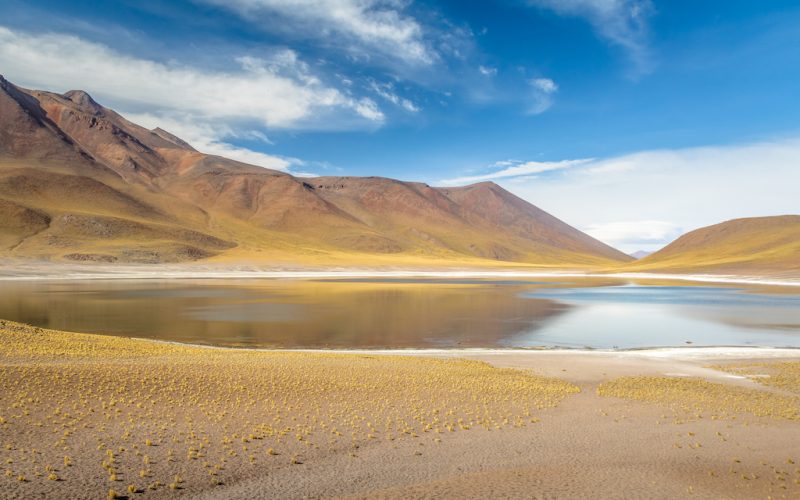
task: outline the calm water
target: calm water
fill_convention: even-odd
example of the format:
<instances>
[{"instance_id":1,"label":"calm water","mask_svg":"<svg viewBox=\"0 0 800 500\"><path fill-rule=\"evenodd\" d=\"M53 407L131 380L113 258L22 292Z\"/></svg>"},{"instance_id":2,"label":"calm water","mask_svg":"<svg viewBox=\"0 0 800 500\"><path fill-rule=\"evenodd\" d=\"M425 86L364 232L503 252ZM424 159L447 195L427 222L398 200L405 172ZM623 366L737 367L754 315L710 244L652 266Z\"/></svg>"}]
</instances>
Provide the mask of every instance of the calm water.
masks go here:
<instances>
[{"instance_id":1,"label":"calm water","mask_svg":"<svg viewBox=\"0 0 800 500\"><path fill-rule=\"evenodd\" d=\"M698 286L670 286L591 280L573 282L464 280L365 279L359 280L220 280L21 282L0 282L0 318L63 330L104 333L215 345L336 348L515 347L559 346L605 348L702 345L800 346L800 295L772 294L739 289Z\"/></svg>"}]
</instances>

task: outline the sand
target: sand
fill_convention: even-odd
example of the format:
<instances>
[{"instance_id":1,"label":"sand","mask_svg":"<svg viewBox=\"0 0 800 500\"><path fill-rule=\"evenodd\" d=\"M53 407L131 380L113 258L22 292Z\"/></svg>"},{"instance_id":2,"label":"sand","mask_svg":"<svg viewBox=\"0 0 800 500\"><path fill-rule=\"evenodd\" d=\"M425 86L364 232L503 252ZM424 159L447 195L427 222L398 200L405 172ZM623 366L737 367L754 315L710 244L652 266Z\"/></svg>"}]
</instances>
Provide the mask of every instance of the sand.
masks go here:
<instances>
[{"instance_id":1,"label":"sand","mask_svg":"<svg viewBox=\"0 0 800 500\"><path fill-rule=\"evenodd\" d=\"M251 351L209 348L52 331L0 321L0 498L98 498L113 493L132 498L190 497L195 498L428 498L565 498L797 498L800 489L800 351L763 349L682 349L623 352L541 351L443 351L394 354Z\"/></svg>"}]
</instances>

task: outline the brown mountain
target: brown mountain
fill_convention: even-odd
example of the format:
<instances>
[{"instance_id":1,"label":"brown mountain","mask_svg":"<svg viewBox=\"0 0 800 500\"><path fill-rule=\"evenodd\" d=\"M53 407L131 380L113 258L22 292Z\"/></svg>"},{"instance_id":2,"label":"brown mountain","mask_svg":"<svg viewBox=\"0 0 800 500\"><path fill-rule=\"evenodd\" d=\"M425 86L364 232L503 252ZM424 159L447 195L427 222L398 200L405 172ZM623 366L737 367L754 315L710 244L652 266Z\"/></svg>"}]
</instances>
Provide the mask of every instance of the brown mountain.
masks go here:
<instances>
[{"instance_id":1,"label":"brown mountain","mask_svg":"<svg viewBox=\"0 0 800 500\"><path fill-rule=\"evenodd\" d=\"M627 266L625 270L638 271L659 270L663 271L728 273L733 274L776 274L797 275L800 271L800 214L779 216L735 219L689 232L661 250Z\"/></svg>"},{"instance_id":2,"label":"brown mountain","mask_svg":"<svg viewBox=\"0 0 800 500\"><path fill-rule=\"evenodd\" d=\"M205 259L248 261L383 263L451 262L485 264L500 261L552 266L595 266L624 263L632 258L584 234L491 182L456 188L436 188L423 184L376 177L320 177L307 179L198 152L187 143L162 129L146 130L99 104L82 90L60 94L19 88L0 77L0 254L8 256L88 261L162 262Z\"/></svg>"}]
</instances>

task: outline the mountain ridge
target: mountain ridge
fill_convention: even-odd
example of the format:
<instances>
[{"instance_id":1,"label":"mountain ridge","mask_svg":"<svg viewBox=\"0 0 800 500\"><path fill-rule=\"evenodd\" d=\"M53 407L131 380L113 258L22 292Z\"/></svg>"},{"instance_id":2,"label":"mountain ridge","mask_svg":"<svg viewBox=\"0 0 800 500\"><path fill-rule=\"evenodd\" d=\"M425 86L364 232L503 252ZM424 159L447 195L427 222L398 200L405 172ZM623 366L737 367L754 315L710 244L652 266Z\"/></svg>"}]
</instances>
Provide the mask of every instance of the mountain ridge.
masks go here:
<instances>
[{"instance_id":1,"label":"mountain ridge","mask_svg":"<svg viewBox=\"0 0 800 500\"><path fill-rule=\"evenodd\" d=\"M87 93L76 89L62 94L20 88L0 77L0 214L7 220L0 225L0 255L66 260L114 262L174 262L197 259L331 261L415 261L489 262L564 267L594 267L627 262L630 257L598 241L490 182L455 188L444 188L380 177L325 177L303 178L199 152L183 140L161 128L147 130L97 102Z\"/></svg>"},{"instance_id":2,"label":"mountain ridge","mask_svg":"<svg viewBox=\"0 0 800 500\"><path fill-rule=\"evenodd\" d=\"M774 216L739 218L704 227L688 232L660 250L626 266L626 270L638 271L661 270L665 271L764 274L786 273L791 274L800 274L800 215L779 215Z\"/></svg>"}]
</instances>

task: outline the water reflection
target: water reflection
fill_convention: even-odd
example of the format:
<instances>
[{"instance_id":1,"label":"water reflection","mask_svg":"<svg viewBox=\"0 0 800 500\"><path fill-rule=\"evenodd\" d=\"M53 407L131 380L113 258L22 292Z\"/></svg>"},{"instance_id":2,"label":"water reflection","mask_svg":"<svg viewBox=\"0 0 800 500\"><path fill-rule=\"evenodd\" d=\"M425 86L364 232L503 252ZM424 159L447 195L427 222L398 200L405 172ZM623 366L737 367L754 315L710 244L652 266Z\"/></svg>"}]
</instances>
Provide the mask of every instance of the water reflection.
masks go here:
<instances>
[{"instance_id":1,"label":"water reflection","mask_svg":"<svg viewBox=\"0 0 800 500\"><path fill-rule=\"evenodd\" d=\"M800 296L750 293L737 289L700 286L627 285L613 280L581 280L570 283L552 281L396 279L362 279L354 280L228 280L0 282L0 317L55 329L113 334L215 345L330 348L523 347L553 346L613 348L689 345L729 345L800 346Z\"/></svg>"},{"instance_id":2,"label":"water reflection","mask_svg":"<svg viewBox=\"0 0 800 500\"><path fill-rule=\"evenodd\" d=\"M100 281L37 283L4 283L0 296L0 317L45 327L73 331L119 334L176 341L221 345L354 348L467 347L495 346L518 332L535 330L570 307L553 301L521 297L524 286L518 283L495 284L491 282L478 284L404 281L394 282L354 281L348 282L256 280L195 281L161 282Z\"/></svg>"},{"instance_id":3,"label":"water reflection","mask_svg":"<svg viewBox=\"0 0 800 500\"><path fill-rule=\"evenodd\" d=\"M751 293L741 289L700 286L646 286L629 284L624 286L607 286L591 288L556 288L523 293L526 297L551 299L573 306L570 312L544 330L521 332L505 341L506 345L519 347L545 345L604 348L629 348L663 346L700 345L800 347L800 296Z\"/></svg>"}]
</instances>

